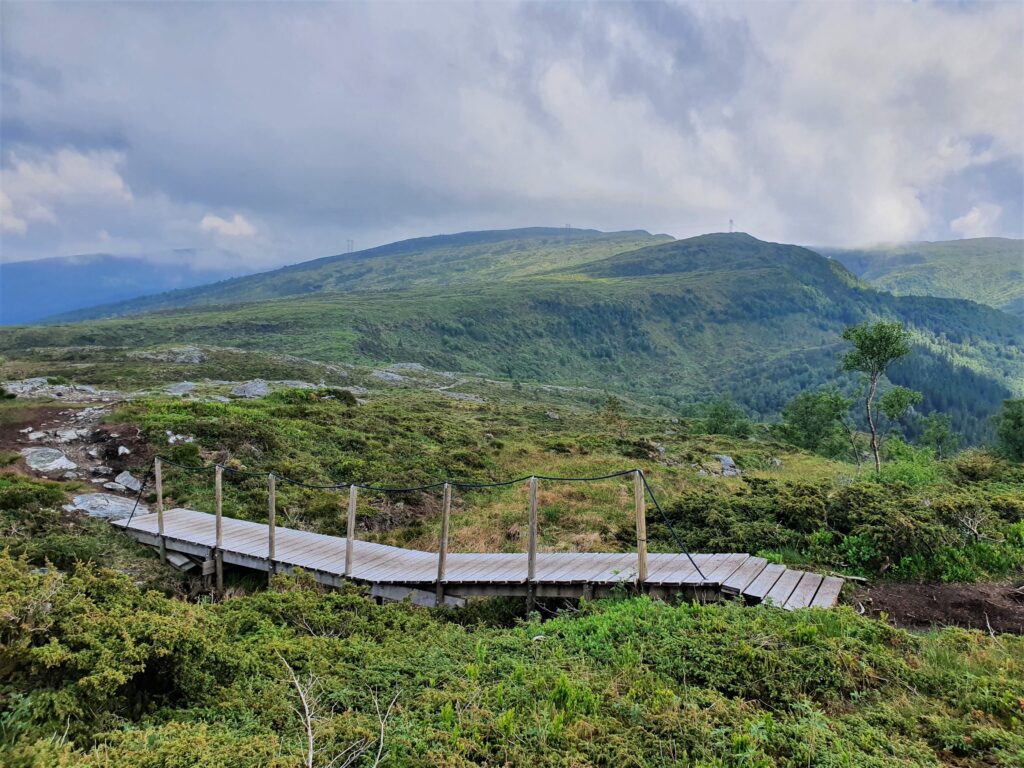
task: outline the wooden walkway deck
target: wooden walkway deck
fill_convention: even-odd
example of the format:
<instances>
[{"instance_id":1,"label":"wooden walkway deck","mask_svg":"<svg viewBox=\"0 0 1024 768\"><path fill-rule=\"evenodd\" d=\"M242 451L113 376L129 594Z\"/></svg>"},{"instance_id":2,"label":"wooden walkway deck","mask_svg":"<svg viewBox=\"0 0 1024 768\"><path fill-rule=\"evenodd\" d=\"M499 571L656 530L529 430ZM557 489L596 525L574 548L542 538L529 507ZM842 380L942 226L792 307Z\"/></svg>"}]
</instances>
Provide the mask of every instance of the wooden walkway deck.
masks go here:
<instances>
[{"instance_id":1,"label":"wooden walkway deck","mask_svg":"<svg viewBox=\"0 0 1024 768\"><path fill-rule=\"evenodd\" d=\"M400 599L407 596L418 602L432 602L439 597L451 603L472 595L556 597L603 596L624 584L664 598L680 594L710 600L720 595L741 596L751 602L767 601L787 609L834 607L844 581L840 578L790 569L744 553L704 554L646 554L647 574L642 584L637 584L638 553L537 553L534 579L529 582L527 553L448 553L440 586L438 582L439 554L353 540L351 562L347 562L348 539L275 526L273 558L269 557L269 525L224 517L222 521L222 545L219 551L224 563L267 572L302 568L323 583L338 586L345 580L370 585L375 595ZM165 550L209 562L217 553L216 515L180 508L163 511ZM134 538L153 547L161 544L157 513L112 522Z\"/></svg>"}]
</instances>

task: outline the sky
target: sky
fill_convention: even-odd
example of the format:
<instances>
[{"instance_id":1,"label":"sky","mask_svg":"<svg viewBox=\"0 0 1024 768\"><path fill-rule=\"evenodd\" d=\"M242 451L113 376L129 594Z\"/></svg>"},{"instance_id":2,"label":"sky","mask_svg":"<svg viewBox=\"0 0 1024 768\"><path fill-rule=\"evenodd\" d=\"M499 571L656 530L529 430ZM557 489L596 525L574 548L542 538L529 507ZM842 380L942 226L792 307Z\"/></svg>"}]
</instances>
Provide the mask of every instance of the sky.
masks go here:
<instances>
[{"instance_id":1,"label":"sky","mask_svg":"<svg viewBox=\"0 0 1024 768\"><path fill-rule=\"evenodd\" d=\"M683 237L735 227L766 240L831 246L1024 234L1024 2L480 3L29 3L1 0L0 15L0 252L5 261L94 253L139 254L156 259L206 259L250 269L300 261L409 237L477 229L568 225L606 230L641 229Z\"/></svg>"}]
</instances>

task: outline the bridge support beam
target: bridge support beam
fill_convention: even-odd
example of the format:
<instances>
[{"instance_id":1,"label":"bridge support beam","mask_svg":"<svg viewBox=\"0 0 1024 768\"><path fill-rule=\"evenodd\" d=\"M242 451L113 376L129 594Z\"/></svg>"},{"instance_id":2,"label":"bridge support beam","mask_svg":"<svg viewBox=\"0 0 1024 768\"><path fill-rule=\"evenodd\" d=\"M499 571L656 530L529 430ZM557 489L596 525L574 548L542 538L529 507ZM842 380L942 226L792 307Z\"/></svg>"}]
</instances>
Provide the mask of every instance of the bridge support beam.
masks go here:
<instances>
[{"instance_id":1,"label":"bridge support beam","mask_svg":"<svg viewBox=\"0 0 1024 768\"><path fill-rule=\"evenodd\" d=\"M268 479L268 582L272 579L276 571L275 557L276 551L276 481L274 473L269 473Z\"/></svg>"},{"instance_id":2,"label":"bridge support beam","mask_svg":"<svg viewBox=\"0 0 1024 768\"><path fill-rule=\"evenodd\" d=\"M637 469L634 474L634 490L636 514L637 560L637 585L638 591L643 592L645 587L648 572L647 563L647 545L646 522L645 489L642 470Z\"/></svg>"},{"instance_id":3,"label":"bridge support beam","mask_svg":"<svg viewBox=\"0 0 1024 768\"><path fill-rule=\"evenodd\" d=\"M444 581L446 573L446 565L448 546L451 502L451 485L446 481L444 487L441 526L439 545L437 578L436 587L436 605L444 605L445 597Z\"/></svg>"},{"instance_id":4,"label":"bridge support beam","mask_svg":"<svg viewBox=\"0 0 1024 768\"><path fill-rule=\"evenodd\" d=\"M350 489L347 514L347 525L344 575L347 579L351 577L354 558L354 546L356 515L358 489L355 485L351 485Z\"/></svg>"},{"instance_id":5,"label":"bridge support beam","mask_svg":"<svg viewBox=\"0 0 1024 768\"><path fill-rule=\"evenodd\" d=\"M163 563L167 563L166 537L165 532L163 502L162 475L162 461L159 456L154 459L154 467L158 532L160 539L160 544L159 548L160 558Z\"/></svg>"},{"instance_id":6,"label":"bridge support beam","mask_svg":"<svg viewBox=\"0 0 1024 768\"><path fill-rule=\"evenodd\" d=\"M223 470L221 466L217 464L215 472L215 561L215 586L216 596L219 600L223 595L224 586L223 571L223 526L222 503L222 482Z\"/></svg>"}]
</instances>

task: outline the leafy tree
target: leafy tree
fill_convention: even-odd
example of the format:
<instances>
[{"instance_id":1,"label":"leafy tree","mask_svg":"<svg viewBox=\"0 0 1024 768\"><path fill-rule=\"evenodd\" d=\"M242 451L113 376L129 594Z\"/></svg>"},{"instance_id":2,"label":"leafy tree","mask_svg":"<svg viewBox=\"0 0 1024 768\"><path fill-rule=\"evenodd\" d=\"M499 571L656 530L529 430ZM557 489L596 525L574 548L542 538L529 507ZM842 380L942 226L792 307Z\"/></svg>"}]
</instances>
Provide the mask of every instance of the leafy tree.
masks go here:
<instances>
[{"instance_id":1,"label":"leafy tree","mask_svg":"<svg viewBox=\"0 0 1024 768\"><path fill-rule=\"evenodd\" d=\"M866 380L865 401L865 411L871 436L871 446L876 472L881 471L881 458L879 434L879 405L875 400L881 378L890 364L908 354L911 349L909 332L905 330L900 322L877 321L848 327L843 330L843 338L854 345L844 356L841 365L844 371L857 371L863 374ZM901 415L914 402L906 388L899 387L883 398L883 413Z\"/></svg>"},{"instance_id":2,"label":"leafy tree","mask_svg":"<svg viewBox=\"0 0 1024 768\"><path fill-rule=\"evenodd\" d=\"M998 446L1001 452L1011 459L1017 461L1024 461L1024 399L1004 400L1002 411L994 418Z\"/></svg>"},{"instance_id":3,"label":"leafy tree","mask_svg":"<svg viewBox=\"0 0 1024 768\"><path fill-rule=\"evenodd\" d=\"M800 393L784 407L782 413L783 423L779 431L786 440L807 450L820 451L843 430L843 416L849 411L852 401L846 398L836 388Z\"/></svg>"},{"instance_id":4,"label":"leafy tree","mask_svg":"<svg viewBox=\"0 0 1024 768\"><path fill-rule=\"evenodd\" d=\"M713 434L726 434L741 437L746 437L750 435L752 430L752 425L743 408L734 402L730 396L722 395L712 400L705 408L705 427L707 432Z\"/></svg>"},{"instance_id":5,"label":"leafy tree","mask_svg":"<svg viewBox=\"0 0 1024 768\"><path fill-rule=\"evenodd\" d=\"M941 460L954 454L961 444L963 436L952 429L950 415L934 412L924 418L922 422L923 428L919 441L922 445L932 448L936 458Z\"/></svg>"},{"instance_id":6,"label":"leafy tree","mask_svg":"<svg viewBox=\"0 0 1024 768\"><path fill-rule=\"evenodd\" d=\"M885 416L894 421L905 415L909 408L920 403L923 398L922 393L900 386L896 386L883 394L879 399L879 409Z\"/></svg>"}]
</instances>

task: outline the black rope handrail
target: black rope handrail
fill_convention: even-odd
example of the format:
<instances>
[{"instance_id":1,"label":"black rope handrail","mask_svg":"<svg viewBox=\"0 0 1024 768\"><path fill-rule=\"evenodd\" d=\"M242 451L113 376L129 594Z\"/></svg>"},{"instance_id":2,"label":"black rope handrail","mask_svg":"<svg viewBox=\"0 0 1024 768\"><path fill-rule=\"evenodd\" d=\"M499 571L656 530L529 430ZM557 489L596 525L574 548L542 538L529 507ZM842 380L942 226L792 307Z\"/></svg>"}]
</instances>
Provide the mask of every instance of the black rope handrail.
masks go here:
<instances>
[{"instance_id":1,"label":"black rope handrail","mask_svg":"<svg viewBox=\"0 0 1024 768\"><path fill-rule=\"evenodd\" d=\"M645 489L680 551L687 556L691 564L704 582L708 580L689 552L685 550L679 537L660 504L643 471L639 467L598 476L569 477L540 475L526 475L509 480L484 483L448 479L414 487L398 487L376 486L358 483L340 483L327 485L309 484L270 472L255 472L238 469L218 463L199 466L188 466L159 455L160 461L190 472L203 472L218 468L229 473L249 477L268 477L272 474L275 479L298 487L315 490L337 490L353 487L377 493L407 493L434 490L445 486L473 490L511 486L532 479L560 482L593 482L616 478L638 473ZM140 488L139 499L143 495ZM151 475L151 470L146 479Z\"/></svg>"}]
</instances>

